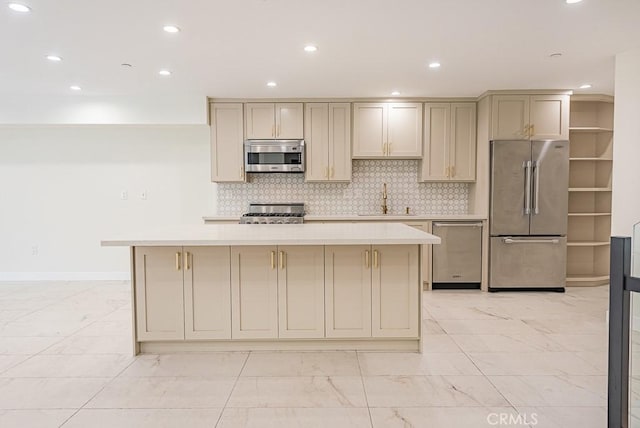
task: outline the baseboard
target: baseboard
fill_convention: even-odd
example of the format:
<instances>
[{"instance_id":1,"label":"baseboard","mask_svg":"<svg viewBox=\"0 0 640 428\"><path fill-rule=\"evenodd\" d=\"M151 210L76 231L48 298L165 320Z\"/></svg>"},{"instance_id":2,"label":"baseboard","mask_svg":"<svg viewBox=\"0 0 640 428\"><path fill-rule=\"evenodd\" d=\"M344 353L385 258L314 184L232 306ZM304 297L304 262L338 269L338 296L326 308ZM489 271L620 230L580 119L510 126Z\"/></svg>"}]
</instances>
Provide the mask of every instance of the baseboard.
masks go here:
<instances>
[{"instance_id":1,"label":"baseboard","mask_svg":"<svg viewBox=\"0 0 640 428\"><path fill-rule=\"evenodd\" d=\"M130 280L130 272L0 272L0 281L102 281L115 281Z\"/></svg>"}]
</instances>

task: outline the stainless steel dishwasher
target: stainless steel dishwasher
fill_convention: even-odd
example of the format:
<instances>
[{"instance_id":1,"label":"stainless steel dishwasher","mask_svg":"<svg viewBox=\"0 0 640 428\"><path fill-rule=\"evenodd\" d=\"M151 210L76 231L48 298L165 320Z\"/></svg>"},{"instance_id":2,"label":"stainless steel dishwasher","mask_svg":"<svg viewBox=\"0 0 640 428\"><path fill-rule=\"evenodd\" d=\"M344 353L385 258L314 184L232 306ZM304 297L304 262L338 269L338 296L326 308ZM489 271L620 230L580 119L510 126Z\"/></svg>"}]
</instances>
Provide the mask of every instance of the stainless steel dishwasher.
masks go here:
<instances>
[{"instance_id":1,"label":"stainless steel dishwasher","mask_svg":"<svg viewBox=\"0 0 640 428\"><path fill-rule=\"evenodd\" d=\"M482 277L482 222L433 222L432 233L441 238L441 245L433 245L433 283L432 288L437 289L450 288L480 288Z\"/></svg>"}]
</instances>

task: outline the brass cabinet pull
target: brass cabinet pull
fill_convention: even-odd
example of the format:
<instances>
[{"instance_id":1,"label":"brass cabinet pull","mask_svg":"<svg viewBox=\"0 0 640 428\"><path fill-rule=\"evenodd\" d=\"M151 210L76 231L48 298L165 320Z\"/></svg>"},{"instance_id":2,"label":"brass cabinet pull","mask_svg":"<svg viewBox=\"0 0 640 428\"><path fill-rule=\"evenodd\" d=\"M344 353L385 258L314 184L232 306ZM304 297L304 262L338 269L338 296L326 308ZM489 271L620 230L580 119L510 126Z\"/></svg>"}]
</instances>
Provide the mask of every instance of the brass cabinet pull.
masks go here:
<instances>
[{"instance_id":1,"label":"brass cabinet pull","mask_svg":"<svg viewBox=\"0 0 640 428\"><path fill-rule=\"evenodd\" d=\"M333 178L334 176L334 167L332 167L334 166L330 167L330 178Z\"/></svg>"},{"instance_id":2,"label":"brass cabinet pull","mask_svg":"<svg viewBox=\"0 0 640 428\"><path fill-rule=\"evenodd\" d=\"M386 155L386 143L383 143L382 145L382 149L383 155Z\"/></svg>"},{"instance_id":3,"label":"brass cabinet pull","mask_svg":"<svg viewBox=\"0 0 640 428\"><path fill-rule=\"evenodd\" d=\"M180 252L176 252L176 260L175 258L176 264L176 270L181 270L181 254Z\"/></svg>"},{"instance_id":4,"label":"brass cabinet pull","mask_svg":"<svg viewBox=\"0 0 640 428\"><path fill-rule=\"evenodd\" d=\"M241 166L240 169L240 178L243 178L244 174L244 167Z\"/></svg>"},{"instance_id":5,"label":"brass cabinet pull","mask_svg":"<svg viewBox=\"0 0 640 428\"><path fill-rule=\"evenodd\" d=\"M455 177L455 166L451 166L451 171L450 176L451 178Z\"/></svg>"},{"instance_id":6,"label":"brass cabinet pull","mask_svg":"<svg viewBox=\"0 0 640 428\"><path fill-rule=\"evenodd\" d=\"M527 137L530 135L530 125L528 124L526 124L523 131L524 136L528 136Z\"/></svg>"},{"instance_id":7,"label":"brass cabinet pull","mask_svg":"<svg viewBox=\"0 0 640 428\"><path fill-rule=\"evenodd\" d=\"M534 136L535 134L535 126L534 124L530 126L530 137Z\"/></svg>"},{"instance_id":8,"label":"brass cabinet pull","mask_svg":"<svg viewBox=\"0 0 640 428\"><path fill-rule=\"evenodd\" d=\"M281 125L277 125L277 131L276 136L280 136L281 132Z\"/></svg>"},{"instance_id":9,"label":"brass cabinet pull","mask_svg":"<svg viewBox=\"0 0 640 428\"><path fill-rule=\"evenodd\" d=\"M325 172L325 178L329 178L329 168L327 165Z\"/></svg>"},{"instance_id":10,"label":"brass cabinet pull","mask_svg":"<svg viewBox=\"0 0 640 428\"><path fill-rule=\"evenodd\" d=\"M275 124L273 124L272 127L272 136L275 136L273 137L277 136L275 134Z\"/></svg>"},{"instance_id":11,"label":"brass cabinet pull","mask_svg":"<svg viewBox=\"0 0 640 428\"><path fill-rule=\"evenodd\" d=\"M450 166L446 167L445 174L447 178L450 178L450 167L448 167Z\"/></svg>"},{"instance_id":12,"label":"brass cabinet pull","mask_svg":"<svg viewBox=\"0 0 640 428\"><path fill-rule=\"evenodd\" d=\"M190 252L185 252L185 260L186 270L190 270L191 268L191 264L190 260L191 254Z\"/></svg>"},{"instance_id":13,"label":"brass cabinet pull","mask_svg":"<svg viewBox=\"0 0 640 428\"><path fill-rule=\"evenodd\" d=\"M387 155L389 156L391 155L392 147L392 142L390 142L389 144L388 142L387 149Z\"/></svg>"},{"instance_id":14,"label":"brass cabinet pull","mask_svg":"<svg viewBox=\"0 0 640 428\"><path fill-rule=\"evenodd\" d=\"M280 265L280 269L284 269L285 267L285 253L282 251L279 252Z\"/></svg>"},{"instance_id":15,"label":"brass cabinet pull","mask_svg":"<svg viewBox=\"0 0 640 428\"><path fill-rule=\"evenodd\" d=\"M270 254L271 269L275 269L275 251L271 251Z\"/></svg>"},{"instance_id":16,"label":"brass cabinet pull","mask_svg":"<svg viewBox=\"0 0 640 428\"><path fill-rule=\"evenodd\" d=\"M365 260L365 267L368 268L370 267L370 254L369 250L366 250L365 253L364 262Z\"/></svg>"},{"instance_id":17,"label":"brass cabinet pull","mask_svg":"<svg viewBox=\"0 0 640 428\"><path fill-rule=\"evenodd\" d=\"M373 251L374 261L374 267L377 268L378 268L379 265L378 260L378 251L376 250Z\"/></svg>"}]
</instances>

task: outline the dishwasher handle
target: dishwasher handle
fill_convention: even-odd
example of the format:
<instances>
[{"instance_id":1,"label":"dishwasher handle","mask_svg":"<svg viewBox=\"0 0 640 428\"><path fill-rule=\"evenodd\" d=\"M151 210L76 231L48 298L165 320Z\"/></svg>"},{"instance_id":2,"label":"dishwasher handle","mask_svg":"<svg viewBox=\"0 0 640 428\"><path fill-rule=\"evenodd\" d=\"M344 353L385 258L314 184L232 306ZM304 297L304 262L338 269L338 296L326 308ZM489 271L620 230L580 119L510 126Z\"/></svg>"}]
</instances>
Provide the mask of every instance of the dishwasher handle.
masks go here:
<instances>
[{"instance_id":1,"label":"dishwasher handle","mask_svg":"<svg viewBox=\"0 0 640 428\"><path fill-rule=\"evenodd\" d=\"M481 222L469 223L456 222L448 223L440 223L436 222L432 225L438 227L482 227L482 223Z\"/></svg>"}]
</instances>

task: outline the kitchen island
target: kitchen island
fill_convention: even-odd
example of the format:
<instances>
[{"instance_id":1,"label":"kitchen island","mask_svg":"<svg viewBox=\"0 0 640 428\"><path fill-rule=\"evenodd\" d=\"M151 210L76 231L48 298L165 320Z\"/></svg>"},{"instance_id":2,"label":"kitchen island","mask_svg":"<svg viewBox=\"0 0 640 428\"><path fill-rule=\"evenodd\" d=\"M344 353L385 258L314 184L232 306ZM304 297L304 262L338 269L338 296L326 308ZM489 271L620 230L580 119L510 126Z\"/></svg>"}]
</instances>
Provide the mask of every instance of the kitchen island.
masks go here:
<instances>
[{"instance_id":1,"label":"kitchen island","mask_svg":"<svg viewBox=\"0 0 640 428\"><path fill-rule=\"evenodd\" d=\"M133 333L134 353L221 350L421 350L421 245L439 244L440 238L399 223L370 223L366 224L218 225L198 225L136 233L129 236L104 240L102 246L128 246L131 250Z\"/></svg>"}]
</instances>

